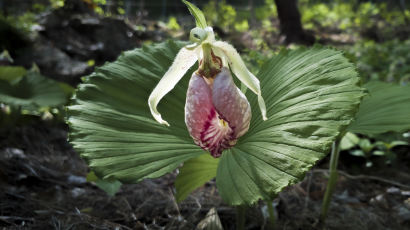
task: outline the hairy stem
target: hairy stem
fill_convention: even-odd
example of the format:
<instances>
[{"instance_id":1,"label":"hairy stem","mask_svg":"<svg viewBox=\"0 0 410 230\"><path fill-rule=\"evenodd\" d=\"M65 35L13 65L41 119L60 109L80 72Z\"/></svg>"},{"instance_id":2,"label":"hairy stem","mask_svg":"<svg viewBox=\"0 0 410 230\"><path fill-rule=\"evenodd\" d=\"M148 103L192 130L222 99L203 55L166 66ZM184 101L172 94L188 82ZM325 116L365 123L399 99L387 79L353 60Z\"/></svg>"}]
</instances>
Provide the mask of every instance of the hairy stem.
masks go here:
<instances>
[{"instance_id":1,"label":"hairy stem","mask_svg":"<svg viewBox=\"0 0 410 230\"><path fill-rule=\"evenodd\" d=\"M321 214L321 221L324 222L326 218L327 214L329 208L332 195L334 191L335 187L338 177L337 167L339 158L340 148L340 138L333 142L332 147L330 163L329 172L329 178L322 205Z\"/></svg>"},{"instance_id":2,"label":"hairy stem","mask_svg":"<svg viewBox=\"0 0 410 230\"><path fill-rule=\"evenodd\" d=\"M269 215L269 219L270 225L272 230L275 229L275 218L274 211L272 203L272 201L270 200L267 201L267 206Z\"/></svg>"}]
</instances>

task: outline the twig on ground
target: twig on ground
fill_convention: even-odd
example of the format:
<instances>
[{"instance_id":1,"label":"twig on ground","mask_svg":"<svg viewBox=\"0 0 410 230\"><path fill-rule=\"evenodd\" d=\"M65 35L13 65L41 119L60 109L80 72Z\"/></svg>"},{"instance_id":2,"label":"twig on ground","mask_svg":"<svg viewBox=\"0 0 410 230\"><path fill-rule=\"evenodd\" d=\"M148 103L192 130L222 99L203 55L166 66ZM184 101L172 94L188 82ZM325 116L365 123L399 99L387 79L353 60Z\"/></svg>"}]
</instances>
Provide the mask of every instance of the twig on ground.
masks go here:
<instances>
[{"instance_id":1,"label":"twig on ground","mask_svg":"<svg viewBox=\"0 0 410 230\"><path fill-rule=\"evenodd\" d=\"M68 215L73 216L78 216L83 222L84 223L94 227L95 228L107 227L110 229L121 229L132 230L132 229L124 225L118 223L112 222L106 219L100 219L93 216L91 216L87 214L79 212L75 212L73 213L67 213Z\"/></svg>"},{"instance_id":2,"label":"twig on ground","mask_svg":"<svg viewBox=\"0 0 410 230\"><path fill-rule=\"evenodd\" d=\"M0 216L0 220L6 220L4 221L11 220L17 220L30 221L34 221L34 218L19 217L17 216Z\"/></svg>"},{"instance_id":3,"label":"twig on ground","mask_svg":"<svg viewBox=\"0 0 410 230\"><path fill-rule=\"evenodd\" d=\"M339 170L338 169L338 173L349 179L358 180L364 179L367 180L373 180L389 184L404 188L409 189L410 189L410 186L408 185L402 184L398 182L382 178L374 176L364 175L351 175L343 171ZM316 170L312 170L312 172L317 173L328 173L328 170L322 169L314 169Z\"/></svg>"}]
</instances>

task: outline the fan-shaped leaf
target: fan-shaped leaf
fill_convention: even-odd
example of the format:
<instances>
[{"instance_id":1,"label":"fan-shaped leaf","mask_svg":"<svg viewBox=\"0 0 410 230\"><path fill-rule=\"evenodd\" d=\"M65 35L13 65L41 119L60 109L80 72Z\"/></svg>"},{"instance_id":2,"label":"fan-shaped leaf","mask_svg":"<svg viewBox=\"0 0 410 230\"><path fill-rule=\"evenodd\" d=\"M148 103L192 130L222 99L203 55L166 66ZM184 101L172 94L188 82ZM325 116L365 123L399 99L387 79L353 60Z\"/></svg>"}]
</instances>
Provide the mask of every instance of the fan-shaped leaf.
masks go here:
<instances>
[{"instance_id":1,"label":"fan-shaped leaf","mask_svg":"<svg viewBox=\"0 0 410 230\"><path fill-rule=\"evenodd\" d=\"M173 61L175 56L183 44L170 42L145 47L124 53L118 60L96 69L95 73L88 77L87 81L79 86L73 104L68 107L68 121L71 125L70 132L71 143L86 160L100 178L114 177L126 182L137 182L145 178L153 178L158 177L173 170L183 162L205 152L194 144L186 129L184 121L184 108L186 91L189 77L185 77L159 104L159 110L163 112L163 118L169 122L169 127L160 124L153 119L147 103L149 95ZM192 71L186 74L191 75Z\"/></svg>"},{"instance_id":2,"label":"fan-shaped leaf","mask_svg":"<svg viewBox=\"0 0 410 230\"><path fill-rule=\"evenodd\" d=\"M350 122L364 92L357 85L358 79L352 65L338 52L331 50L316 48L311 50L300 50L280 54L269 61L258 75L260 79L269 117L267 121L262 121L258 108L257 97L252 94L247 95L254 110L250 131L241 138L235 147L223 153L218 165L217 174L217 185L222 196L230 205L251 204L262 198L270 198L287 185L299 181L312 165L328 153L331 143ZM105 178L114 177L126 182L137 182L145 178L158 177L176 168L183 162L200 155L204 152L194 144L186 129L184 121L184 108L188 77L184 78L159 105L165 120L169 121L170 127L160 125L152 117L147 104L149 94L169 67L182 44L168 42L126 52L116 62L107 64L100 68L84 83L79 86L73 104L68 108L71 142L100 177ZM190 182L182 194L186 194L199 184L211 177L211 172L196 181ZM195 175L193 166L187 163L188 171ZM185 179L178 179L179 188L184 186ZM184 167L181 171L182 178L187 174ZM203 156L198 159L205 162L207 157ZM198 162L197 159L188 162Z\"/></svg>"},{"instance_id":3,"label":"fan-shaped leaf","mask_svg":"<svg viewBox=\"0 0 410 230\"><path fill-rule=\"evenodd\" d=\"M219 158L214 158L209 154L207 153L193 159L187 160L181 168L175 182L175 186L177 191L176 196L177 201L179 202L183 200L192 192L216 176Z\"/></svg>"},{"instance_id":4,"label":"fan-shaped leaf","mask_svg":"<svg viewBox=\"0 0 410 230\"><path fill-rule=\"evenodd\" d=\"M218 168L216 181L220 194L225 201L232 205L252 204L259 199L270 199L285 187L301 180L306 172L311 168L316 161L322 158L329 152L332 142L351 121L363 95L363 91L358 85L359 80L352 64L348 63L340 52L321 48L315 48L308 50L299 50L280 53L265 64L257 76L261 82L263 96L266 101L268 120L263 122L261 116L257 111L257 98L248 93L254 116L251 123L249 132L231 149L223 153Z\"/></svg>"},{"instance_id":5,"label":"fan-shaped leaf","mask_svg":"<svg viewBox=\"0 0 410 230\"><path fill-rule=\"evenodd\" d=\"M397 131L395 132L405 131L410 129L410 86L401 86L393 84L374 81L376 82L369 82L363 86L368 89L369 95L364 98L360 106L359 111L356 115L356 118L348 128L349 131L364 134L376 134L391 131Z\"/></svg>"},{"instance_id":6,"label":"fan-shaped leaf","mask_svg":"<svg viewBox=\"0 0 410 230\"><path fill-rule=\"evenodd\" d=\"M0 102L15 106L22 106L23 108L40 107L50 107L62 105L66 103L67 99L65 94L57 82L51 79L42 76L38 73L34 72L29 72L28 74L16 83L12 84L8 82L4 81L0 81Z\"/></svg>"}]
</instances>

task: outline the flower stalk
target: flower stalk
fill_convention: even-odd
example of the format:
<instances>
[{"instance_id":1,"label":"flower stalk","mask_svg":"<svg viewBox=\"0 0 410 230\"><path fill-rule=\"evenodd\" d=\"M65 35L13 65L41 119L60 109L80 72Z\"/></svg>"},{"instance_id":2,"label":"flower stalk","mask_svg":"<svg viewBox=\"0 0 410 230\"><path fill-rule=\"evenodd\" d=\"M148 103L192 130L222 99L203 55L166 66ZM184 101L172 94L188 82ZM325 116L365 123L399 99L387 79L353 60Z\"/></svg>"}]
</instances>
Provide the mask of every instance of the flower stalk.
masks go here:
<instances>
[{"instance_id":1,"label":"flower stalk","mask_svg":"<svg viewBox=\"0 0 410 230\"><path fill-rule=\"evenodd\" d=\"M246 215L246 207L244 206L236 206L236 229L239 230L245 230Z\"/></svg>"},{"instance_id":2,"label":"flower stalk","mask_svg":"<svg viewBox=\"0 0 410 230\"><path fill-rule=\"evenodd\" d=\"M338 138L337 140L333 142L332 147L330 163L329 170L329 178L322 205L321 212L321 220L323 223L326 219L326 218L330 204L332 195L334 191L338 177L337 167L338 165L340 150L340 142L341 138Z\"/></svg>"},{"instance_id":3,"label":"flower stalk","mask_svg":"<svg viewBox=\"0 0 410 230\"><path fill-rule=\"evenodd\" d=\"M275 229L275 218L274 211L272 203L272 200L268 200L267 202L267 206L268 210L269 218L270 225L272 230Z\"/></svg>"}]
</instances>

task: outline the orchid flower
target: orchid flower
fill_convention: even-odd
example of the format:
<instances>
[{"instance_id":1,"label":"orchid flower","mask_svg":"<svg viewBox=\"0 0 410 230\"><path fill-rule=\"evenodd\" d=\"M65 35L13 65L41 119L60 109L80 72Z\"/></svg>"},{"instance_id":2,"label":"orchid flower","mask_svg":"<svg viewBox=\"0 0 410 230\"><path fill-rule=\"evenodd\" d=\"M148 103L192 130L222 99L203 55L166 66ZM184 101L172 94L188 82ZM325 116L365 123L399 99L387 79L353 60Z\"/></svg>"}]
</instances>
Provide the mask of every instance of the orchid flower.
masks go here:
<instances>
[{"instance_id":1,"label":"orchid flower","mask_svg":"<svg viewBox=\"0 0 410 230\"><path fill-rule=\"evenodd\" d=\"M172 90L190 68L198 61L199 65L198 70L194 72L191 78L188 89L185 108L185 122L189 132L195 143L204 149L210 152L212 156L219 157L224 149L226 149L234 145L239 137L245 134L249 127L251 116L251 112L249 103L245 96L235 85L232 78L230 70L234 73L237 78L247 87L253 91L258 97L258 102L262 115L263 120L267 120L266 113L266 108L261 93L259 80L248 70L240 56L233 46L226 42L215 40L215 36L211 27L201 28L197 27L191 30L190 38L193 43L182 48L177 55L173 63L150 95L148 102L153 117L161 124L170 125L161 116L157 109L158 103L166 94Z\"/></svg>"}]
</instances>

